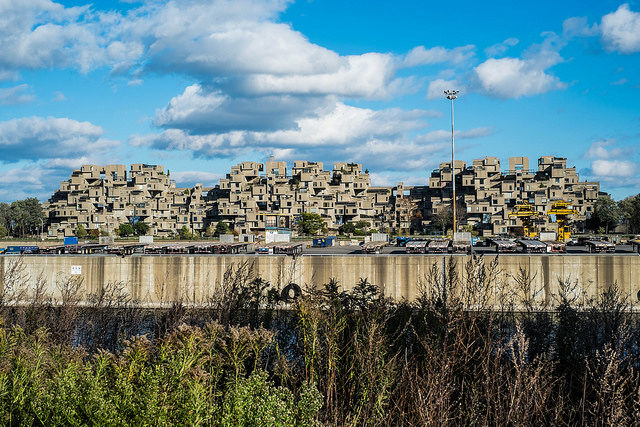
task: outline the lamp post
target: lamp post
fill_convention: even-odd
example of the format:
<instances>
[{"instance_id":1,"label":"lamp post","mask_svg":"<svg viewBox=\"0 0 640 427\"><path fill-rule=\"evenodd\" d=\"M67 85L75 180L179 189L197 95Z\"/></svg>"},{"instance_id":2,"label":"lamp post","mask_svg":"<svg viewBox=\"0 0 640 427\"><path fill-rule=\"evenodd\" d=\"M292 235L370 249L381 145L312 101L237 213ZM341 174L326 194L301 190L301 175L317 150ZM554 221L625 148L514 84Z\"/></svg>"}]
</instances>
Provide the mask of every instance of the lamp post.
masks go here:
<instances>
[{"instance_id":1,"label":"lamp post","mask_svg":"<svg viewBox=\"0 0 640 427\"><path fill-rule=\"evenodd\" d=\"M444 93L447 99L451 100L451 151L452 159L451 163L452 177L452 194L453 226L453 238L455 241L455 235L457 223L456 220L456 199L455 176L454 153L455 140L454 135L454 112L453 101L457 98L458 90L445 90Z\"/></svg>"}]
</instances>

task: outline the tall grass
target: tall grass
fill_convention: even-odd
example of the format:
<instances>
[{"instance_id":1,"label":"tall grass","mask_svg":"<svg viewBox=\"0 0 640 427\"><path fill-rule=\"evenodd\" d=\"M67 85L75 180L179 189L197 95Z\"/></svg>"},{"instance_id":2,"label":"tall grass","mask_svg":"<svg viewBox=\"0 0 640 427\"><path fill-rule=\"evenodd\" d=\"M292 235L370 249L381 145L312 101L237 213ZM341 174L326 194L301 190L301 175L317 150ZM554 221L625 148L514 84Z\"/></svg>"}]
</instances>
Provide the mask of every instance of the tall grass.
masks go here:
<instances>
[{"instance_id":1,"label":"tall grass","mask_svg":"<svg viewBox=\"0 0 640 427\"><path fill-rule=\"evenodd\" d=\"M82 284L61 277L57 286L63 300L54 303L42 279L23 277L21 268L7 269L0 294L0 421L2 425L314 425L640 425L640 330L636 317L614 283L592 300L581 294L579 283L570 279L560 281L557 294L541 302L539 290L533 288L535 273L521 270L511 278L513 292L502 292L498 306L487 297L496 288L501 266L495 261L486 264L482 258L470 258L464 266L466 280L462 281L453 257L445 265L434 264L421 283L421 295L414 301L392 301L364 277L348 292L335 280L311 288L293 303L278 300L278 287L254 276L248 264L230 268L218 293L197 308L178 299L168 309L146 310L129 297L124 283L108 284L95 295L81 295Z\"/></svg>"}]
</instances>

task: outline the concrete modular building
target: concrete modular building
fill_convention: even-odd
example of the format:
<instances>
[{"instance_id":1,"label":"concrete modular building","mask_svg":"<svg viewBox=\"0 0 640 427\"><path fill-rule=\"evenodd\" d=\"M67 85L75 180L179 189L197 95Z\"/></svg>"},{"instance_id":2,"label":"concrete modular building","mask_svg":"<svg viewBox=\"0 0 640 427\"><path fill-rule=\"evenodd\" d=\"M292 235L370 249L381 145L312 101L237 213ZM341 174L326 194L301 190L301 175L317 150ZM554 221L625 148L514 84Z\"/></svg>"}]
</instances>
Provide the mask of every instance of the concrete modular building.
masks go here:
<instances>
[{"instance_id":1,"label":"concrete modular building","mask_svg":"<svg viewBox=\"0 0 640 427\"><path fill-rule=\"evenodd\" d=\"M379 230L407 228L410 209L405 206L407 199L401 182L397 187L371 187L368 170L362 171L362 164L337 162L331 171L324 170L322 162L295 161L289 174L286 162L279 162L272 159L264 164L253 162L244 162L232 167L226 178L220 180L220 185L208 193L207 200L210 206L209 217L211 222L222 220L232 224L237 232L246 234L260 232L271 229L294 229L297 221L303 212L320 214L324 220L328 230L335 231L342 225L349 222L367 221L370 228Z\"/></svg>"},{"instance_id":2,"label":"concrete modular building","mask_svg":"<svg viewBox=\"0 0 640 427\"><path fill-rule=\"evenodd\" d=\"M515 205L525 202L533 206L535 210L541 213L539 224L540 231L557 231L557 224L546 214L555 201L563 200L571 204L579 213L572 218L575 227L584 228L584 221L590 217L595 202L600 194L599 182L580 181L575 167L566 167L566 158L550 156L539 157L537 169L530 169L528 157L510 157L508 170L501 171L499 158L490 157L474 160L470 167L463 161L455 161L456 185L458 204L458 216L462 225L469 225L481 231L486 235L517 234L522 225L521 219L509 219L509 213L513 211ZM451 163L440 163L440 168L432 172L429 181L429 188L422 197L425 218L451 208L452 188Z\"/></svg>"},{"instance_id":3,"label":"concrete modular building","mask_svg":"<svg viewBox=\"0 0 640 427\"><path fill-rule=\"evenodd\" d=\"M79 169L73 171L69 179L61 182L60 187L43 207L48 217L48 236L58 238L74 235L76 229L80 224L88 231L94 229L113 234L121 224L143 221L150 226L150 233L154 235L173 235L185 225L192 231L201 231L205 225L206 207L201 184L191 188L177 188L161 165L132 164L128 174L125 165L84 165Z\"/></svg>"},{"instance_id":4,"label":"concrete modular building","mask_svg":"<svg viewBox=\"0 0 640 427\"><path fill-rule=\"evenodd\" d=\"M87 165L73 171L69 180L61 182L60 188L44 206L48 215L49 237L72 236L79 224L88 230L97 229L112 233L123 223L146 222L154 235L172 236L185 226L192 232L202 232L219 221L225 221L239 234L261 234L269 230L296 230L296 224L303 212L320 214L329 232L335 232L343 224L365 221L370 229L393 233L423 232L433 225L434 217L452 209L452 168L450 162L445 162L432 172L426 186L404 186L402 182L392 187L371 187L369 172L357 163L336 162L331 170L325 170L322 162L295 161L289 171L287 163L271 159L265 163L243 162L237 165L213 188L204 188L199 184L191 188L178 188L160 165L132 164L129 173L124 165ZM556 200L563 200L571 204L579 213L571 220L580 229L593 211L594 203L600 194L598 182L581 182L574 167L566 167L566 158L544 156L538 159L538 169L530 169L528 157L510 157L508 170L501 171L499 158L489 157L474 160L469 167L462 159L455 162L458 219L461 226L469 226L487 236L519 233L522 227L521 219L509 217L516 204L528 203L541 213L538 227L539 231L557 231L557 224L546 214Z\"/></svg>"}]
</instances>

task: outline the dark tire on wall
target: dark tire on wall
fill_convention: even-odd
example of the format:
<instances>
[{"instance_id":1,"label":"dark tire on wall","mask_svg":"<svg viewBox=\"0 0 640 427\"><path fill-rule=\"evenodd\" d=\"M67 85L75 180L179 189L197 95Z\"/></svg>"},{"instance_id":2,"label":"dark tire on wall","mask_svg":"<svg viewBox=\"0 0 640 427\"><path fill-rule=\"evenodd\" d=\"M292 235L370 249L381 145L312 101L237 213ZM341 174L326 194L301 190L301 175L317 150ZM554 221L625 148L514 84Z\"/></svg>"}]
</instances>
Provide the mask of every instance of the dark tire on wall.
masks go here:
<instances>
[{"instance_id":1,"label":"dark tire on wall","mask_svg":"<svg viewBox=\"0 0 640 427\"><path fill-rule=\"evenodd\" d=\"M284 301L293 301L299 298L302 294L302 290L298 284L291 283L282 289L281 294L281 299Z\"/></svg>"}]
</instances>

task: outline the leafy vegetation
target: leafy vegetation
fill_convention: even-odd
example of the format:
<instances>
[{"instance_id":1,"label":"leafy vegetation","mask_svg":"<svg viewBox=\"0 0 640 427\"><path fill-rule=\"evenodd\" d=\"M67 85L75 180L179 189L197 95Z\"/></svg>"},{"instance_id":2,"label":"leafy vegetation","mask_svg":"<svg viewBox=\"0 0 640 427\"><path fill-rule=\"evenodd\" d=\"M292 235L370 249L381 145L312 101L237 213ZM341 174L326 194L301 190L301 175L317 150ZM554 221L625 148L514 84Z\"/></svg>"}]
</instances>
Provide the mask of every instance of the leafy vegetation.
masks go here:
<instances>
[{"instance_id":1,"label":"leafy vegetation","mask_svg":"<svg viewBox=\"0 0 640 427\"><path fill-rule=\"evenodd\" d=\"M136 222L133 228L136 235L140 236L144 236L147 235L150 229L150 226L146 223L142 221L137 221L139 222Z\"/></svg>"},{"instance_id":2,"label":"leafy vegetation","mask_svg":"<svg viewBox=\"0 0 640 427\"><path fill-rule=\"evenodd\" d=\"M75 236L79 238L86 238L88 235L89 234L86 229L82 224L78 224L75 230Z\"/></svg>"},{"instance_id":3,"label":"leafy vegetation","mask_svg":"<svg viewBox=\"0 0 640 427\"><path fill-rule=\"evenodd\" d=\"M35 198L27 198L27 199L15 201L10 204L6 203L0 203L0 226L5 229L8 235L15 237L23 237L29 235L37 235L40 231L41 227L46 223L46 219L39 201ZM0 238L2 233L0 229Z\"/></svg>"},{"instance_id":4,"label":"leafy vegetation","mask_svg":"<svg viewBox=\"0 0 640 427\"><path fill-rule=\"evenodd\" d=\"M216 225L215 229L214 236L219 236L223 234L227 234L231 231L228 225L223 221L219 221Z\"/></svg>"},{"instance_id":5,"label":"leafy vegetation","mask_svg":"<svg viewBox=\"0 0 640 427\"><path fill-rule=\"evenodd\" d=\"M339 227L339 233L345 235L350 235L363 236L372 234L370 229L369 231L370 224L369 222L362 220L355 222L349 222L344 224Z\"/></svg>"},{"instance_id":6,"label":"leafy vegetation","mask_svg":"<svg viewBox=\"0 0 640 427\"><path fill-rule=\"evenodd\" d=\"M298 228L301 233L307 235L316 235L317 233L326 229L326 225L321 215L315 213L301 212L301 218L298 224Z\"/></svg>"},{"instance_id":7,"label":"leafy vegetation","mask_svg":"<svg viewBox=\"0 0 640 427\"><path fill-rule=\"evenodd\" d=\"M179 239L182 240L190 240L194 239L194 235L186 225L184 225L178 232Z\"/></svg>"},{"instance_id":8,"label":"leafy vegetation","mask_svg":"<svg viewBox=\"0 0 640 427\"><path fill-rule=\"evenodd\" d=\"M63 300L54 304L47 289L54 289L40 278L26 277L18 257L5 267L0 304L0 424L13 425L359 425L637 425L640 421L640 324L614 283L593 297L583 293L576 280L559 280L557 291L547 299L538 298L534 275L524 269L508 279L513 293L501 293L495 301L487 297L498 282L499 263L474 256L463 264L464 278L458 276L455 256L445 266L435 262L419 285L420 293L413 302L389 300L365 278L345 288L334 280L305 291L300 299L281 304L279 287L256 277L249 264L234 265L225 272L223 285L196 308L189 299L165 300L163 309L144 309L129 297L125 283L111 283L84 298L82 282L62 278L54 287Z\"/></svg>"},{"instance_id":9,"label":"leafy vegetation","mask_svg":"<svg viewBox=\"0 0 640 427\"><path fill-rule=\"evenodd\" d=\"M119 236L124 237L130 236L134 234L134 229L132 225L128 223L124 223L119 225L118 232Z\"/></svg>"}]
</instances>

